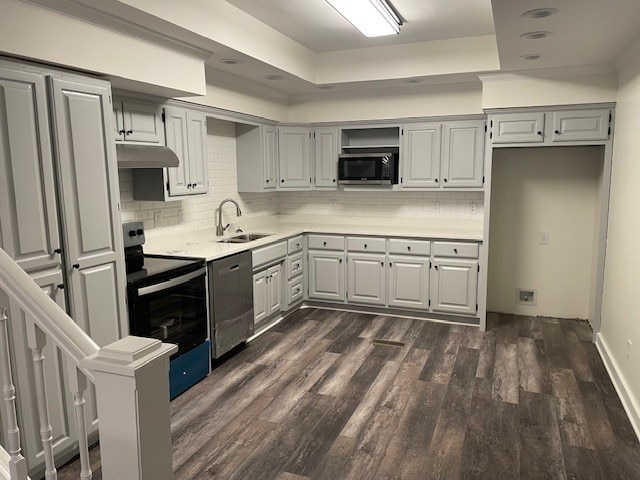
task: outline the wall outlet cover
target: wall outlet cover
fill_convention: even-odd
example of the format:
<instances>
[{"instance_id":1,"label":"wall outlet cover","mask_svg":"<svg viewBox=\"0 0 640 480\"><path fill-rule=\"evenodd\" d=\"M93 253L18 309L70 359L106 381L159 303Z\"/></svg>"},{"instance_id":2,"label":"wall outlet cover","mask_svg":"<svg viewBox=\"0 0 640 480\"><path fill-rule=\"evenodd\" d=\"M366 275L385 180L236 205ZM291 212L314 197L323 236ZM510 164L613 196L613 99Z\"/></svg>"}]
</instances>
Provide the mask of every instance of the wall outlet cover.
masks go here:
<instances>
[{"instance_id":1,"label":"wall outlet cover","mask_svg":"<svg viewBox=\"0 0 640 480\"><path fill-rule=\"evenodd\" d=\"M528 288L516 288L516 304L520 305L537 306L537 290Z\"/></svg>"}]
</instances>

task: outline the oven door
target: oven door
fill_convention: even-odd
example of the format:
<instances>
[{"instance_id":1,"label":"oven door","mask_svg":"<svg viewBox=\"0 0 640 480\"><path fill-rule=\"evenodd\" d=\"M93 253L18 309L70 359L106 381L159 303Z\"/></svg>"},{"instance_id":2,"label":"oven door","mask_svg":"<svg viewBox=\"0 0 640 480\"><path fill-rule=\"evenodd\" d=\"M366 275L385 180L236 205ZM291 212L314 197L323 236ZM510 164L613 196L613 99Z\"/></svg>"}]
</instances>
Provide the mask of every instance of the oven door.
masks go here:
<instances>
[{"instance_id":1,"label":"oven door","mask_svg":"<svg viewBox=\"0 0 640 480\"><path fill-rule=\"evenodd\" d=\"M164 342L178 344L178 356L203 343L207 337L207 315L206 268L201 269L152 284L141 286L129 283L128 294L130 321L130 331L131 335L158 339Z\"/></svg>"}]
</instances>

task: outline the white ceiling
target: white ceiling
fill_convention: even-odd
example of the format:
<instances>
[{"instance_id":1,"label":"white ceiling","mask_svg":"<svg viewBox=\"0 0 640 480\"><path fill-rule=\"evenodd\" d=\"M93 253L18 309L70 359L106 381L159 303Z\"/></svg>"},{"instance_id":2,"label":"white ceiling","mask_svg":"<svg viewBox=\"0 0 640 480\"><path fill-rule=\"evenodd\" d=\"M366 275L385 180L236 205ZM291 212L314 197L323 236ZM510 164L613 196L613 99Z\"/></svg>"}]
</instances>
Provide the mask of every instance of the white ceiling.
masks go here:
<instances>
[{"instance_id":1,"label":"white ceiling","mask_svg":"<svg viewBox=\"0 0 640 480\"><path fill-rule=\"evenodd\" d=\"M490 35L494 33L494 26L490 0L392 0L393 5L406 22L403 26L399 35L375 38L366 38L324 0L228 0L226 1L315 52L325 52L388 45L447 39Z\"/></svg>"},{"instance_id":2,"label":"white ceiling","mask_svg":"<svg viewBox=\"0 0 640 480\"><path fill-rule=\"evenodd\" d=\"M640 33L640 0L558 0L543 2L539 0L492 0L501 70L514 70L591 65L611 65L621 53ZM521 16L524 12L541 7L552 7L558 10L556 14L542 19L525 18ZM530 31L550 31L554 35L538 40L525 40L519 36ZM528 54L542 54L543 58L533 61L528 61L518 58Z\"/></svg>"}]
</instances>

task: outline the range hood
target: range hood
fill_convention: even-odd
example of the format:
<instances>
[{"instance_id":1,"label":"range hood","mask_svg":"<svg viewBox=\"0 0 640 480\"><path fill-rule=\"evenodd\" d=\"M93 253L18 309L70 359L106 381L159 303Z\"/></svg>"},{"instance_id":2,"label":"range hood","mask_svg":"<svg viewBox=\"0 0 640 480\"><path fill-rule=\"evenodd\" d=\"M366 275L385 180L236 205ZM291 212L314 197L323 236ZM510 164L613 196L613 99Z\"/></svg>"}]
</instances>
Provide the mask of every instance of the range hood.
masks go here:
<instances>
[{"instance_id":1,"label":"range hood","mask_svg":"<svg viewBox=\"0 0 640 480\"><path fill-rule=\"evenodd\" d=\"M174 151L168 147L164 146L148 145L120 144L116 144L117 160L118 168L151 168L178 167L179 163L179 159Z\"/></svg>"}]
</instances>

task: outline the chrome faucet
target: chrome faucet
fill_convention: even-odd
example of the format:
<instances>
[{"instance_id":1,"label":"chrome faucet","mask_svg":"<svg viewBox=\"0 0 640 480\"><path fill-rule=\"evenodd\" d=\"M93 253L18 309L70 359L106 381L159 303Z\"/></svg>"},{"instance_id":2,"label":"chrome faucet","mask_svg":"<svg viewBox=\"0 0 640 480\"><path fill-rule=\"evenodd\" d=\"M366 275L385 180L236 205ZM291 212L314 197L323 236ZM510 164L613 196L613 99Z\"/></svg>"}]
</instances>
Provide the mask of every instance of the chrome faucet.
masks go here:
<instances>
[{"instance_id":1,"label":"chrome faucet","mask_svg":"<svg viewBox=\"0 0 640 480\"><path fill-rule=\"evenodd\" d=\"M238 217L242 215L240 207L236 201L230 198L224 200L219 204L218 211L218 222L216 230L216 236L223 236L225 231L230 225L223 226L222 217L222 208L225 203L230 202L236 205L236 213Z\"/></svg>"}]
</instances>

